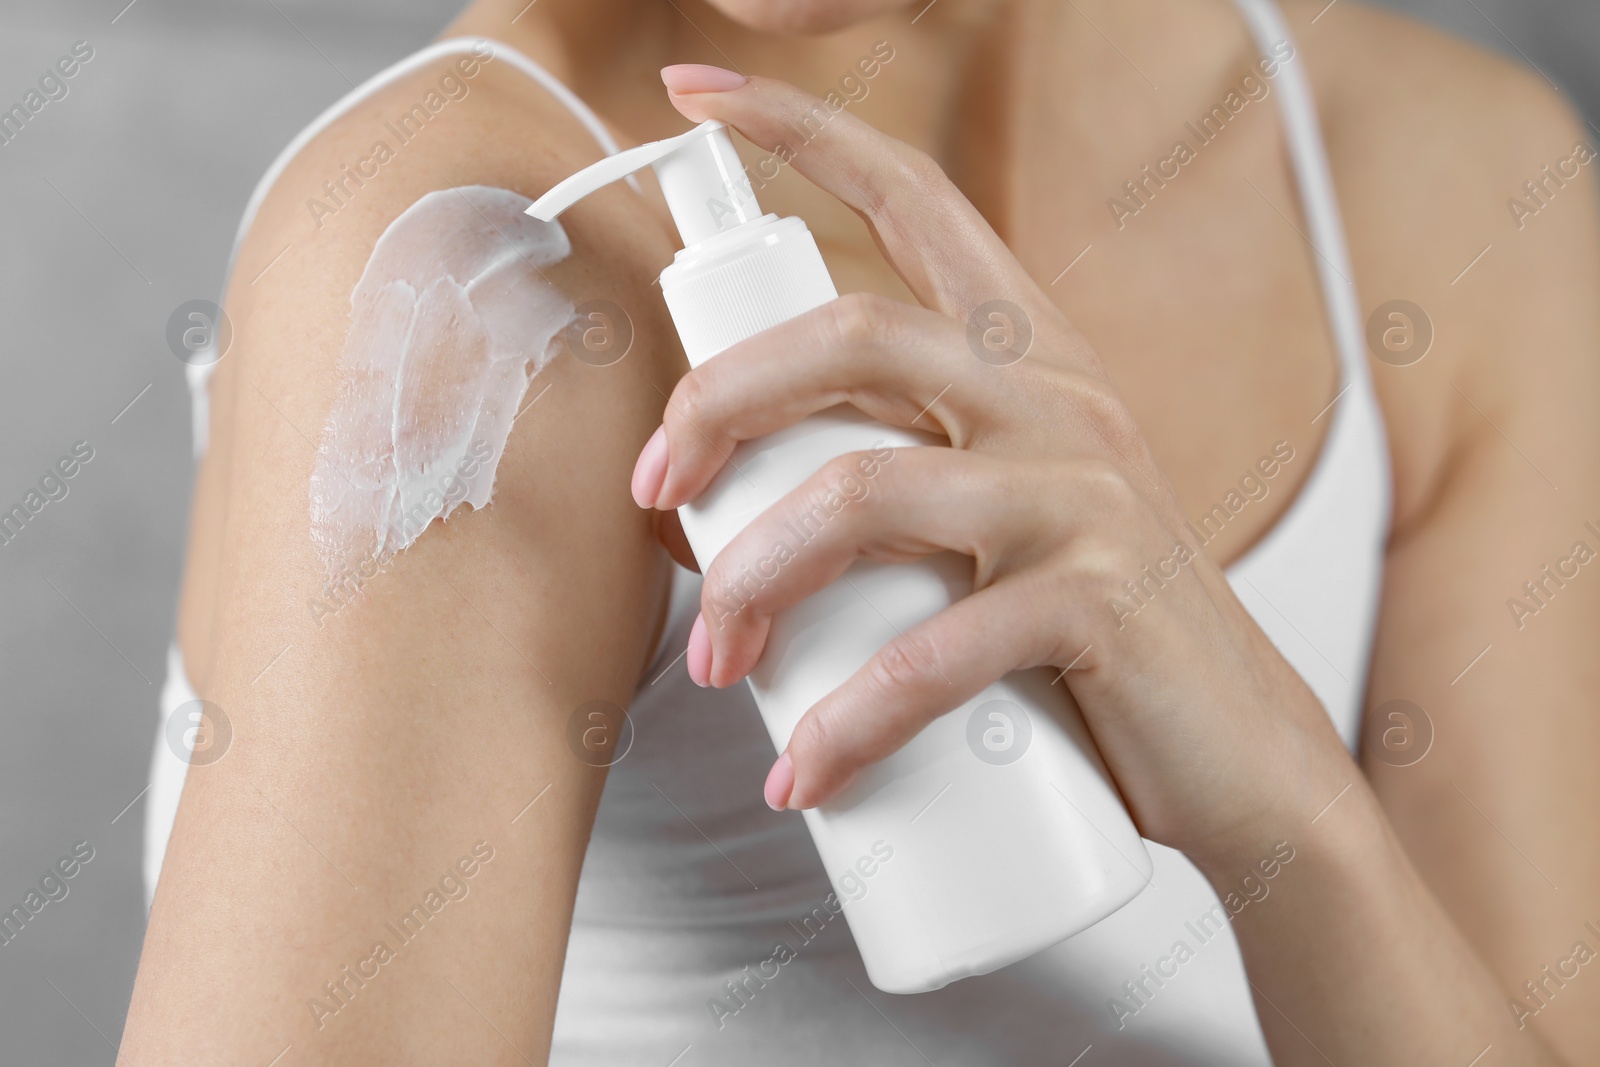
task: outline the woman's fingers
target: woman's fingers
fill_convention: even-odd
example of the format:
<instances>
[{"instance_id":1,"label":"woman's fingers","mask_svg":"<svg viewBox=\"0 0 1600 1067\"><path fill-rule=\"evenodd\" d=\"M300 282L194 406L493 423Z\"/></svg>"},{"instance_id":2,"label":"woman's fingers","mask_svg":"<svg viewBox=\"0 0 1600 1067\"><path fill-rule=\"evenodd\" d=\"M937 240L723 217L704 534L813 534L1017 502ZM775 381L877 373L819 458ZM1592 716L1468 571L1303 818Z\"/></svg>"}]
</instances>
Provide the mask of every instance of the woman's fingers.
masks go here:
<instances>
[{"instance_id":1,"label":"woman's fingers","mask_svg":"<svg viewBox=\"0 0 1600 1067\"><path fill-rule=\"evenodd\" d=\"M1025 578L1016 575L963 599L886 645L846 683L812 707L798 723L779 762L789 764L768 777L767 802L775 807L811 808L837 795L861 769L896 752L933 720L961 705L1008 672L1052 661L1060 631L1053 620L1040 618L1044 600ZM793 783L785 796L780 786Z\"/></svg>"},{"instance_id":2,"label":"woman's fingers","mask_svg":"<svg viewBox=\"0 0 1600 1067\"><path fill-rule=\"evenodd\" d=\"M975 360L962 342L962 326L938 313L872 294L850 294L771 328L726 350L680 379L663 413L664 443L642 453L635 480L635 498L644 506L673 509L697 497L724 465L736 444L783 429L813 414L845 402L884 423L942 434L959 448L985 423L1003 419L1016 390L1001 376L1016 373Z\"/></svg>"},{"instance_id":3,"label":"woman's fingers","mask_svg":"<svg viewBox=\"0 0 1600 1067\"><path fill-rule=\"evenodd\" d=\"M1000 576L1035 568L1041 579L1057 570L1061 553L1083 529L1114 524L1136 545L1158 526L1147 521L1149 509L1116 468L1096 460L1032 463L937 447L851 453L837 458L750 523L708 566L700 600L709 645L708 670L695 680L721 687L733 684L753 669L764 651L772 618L837 580L859 559L901 562L947 550L974 560L974 587L981 589ZM1149 549L1165 547L1155 538Z\"/></svg>"},{"instance_id":4,"label":"woman's fingers","mask_svg":"<svg viewBox=\"0 0 1600 1067\"><path fill-rule=\"evenodd\" d=\"M765 647L772 617L832 583L862 557L901 562L949 549L979 559L980 570L996 550L984 543L999 532L1033 525L1014 513L1027 506L1029 494L1004 492L1011 473L1004 464L972 453L934 447L856 452L837 457L746 526L707 567L701 593L701 612L710 646L706 675L695 679L721 688L736 683L752 670Z\"/></svg>"},{"instance_id":5,"label":"woman's fingers","mask_svg":"<svg viewBox=\"0 0 1600 1067\"><path fill-rule=\"evenodd\" d=\"M684 65L664 68L661 73L675 108L696 122L714 118L727 123L856 211L867 223L886 258L921 302L962 322L982 303L1001 298L1027 306L1041 306L1043 295L1000 238L928 155L880 132L854 116L784 82L763 78L743 78L718 68Z\"/></svg>"}]
</instances>

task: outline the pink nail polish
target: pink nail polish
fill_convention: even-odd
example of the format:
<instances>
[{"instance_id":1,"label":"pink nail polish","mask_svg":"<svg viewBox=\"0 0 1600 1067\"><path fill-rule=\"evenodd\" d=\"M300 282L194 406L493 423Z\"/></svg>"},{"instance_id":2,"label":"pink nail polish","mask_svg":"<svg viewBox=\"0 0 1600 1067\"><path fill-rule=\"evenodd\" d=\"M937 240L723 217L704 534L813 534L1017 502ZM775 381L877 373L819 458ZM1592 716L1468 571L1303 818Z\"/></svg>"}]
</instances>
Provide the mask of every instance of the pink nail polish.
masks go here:
<instances>
[{"instance_id":1,"label":"pink nail polish","mask_svg":"<svg viewBox=\"0 0 1600 1067\"><path fill-rule=\"evenodd\" d=\"M703 688L709 685L712 662L712 648L708 635L703 615L697 615L689 636L686 657L687 668L692 681Z\"/></svg>"},{"instance_id":2,"label":"pink nail polish","mask_svg":"<svg viewBox=\"0 0 1600 1067\"><path fill-rule=\"evenodd\" d=\"M642 508L653 508L662 489L668 466L668 449L664 426L660 426L655 432L641 451L632 475L631 490L636 503Z\"/></svg>"},{"instance_id":3,"label":"pink nail polish","mask_svg":"<svg viewBox=\"0 0 1600 1067\"><path fill-rule=\"evenodd\" d=\"M729 91L745 85L748 80L745 76L716 66L697 64L678 64L661 68L660 75L665 86L671 93L680 94Z\"/></svg>"},{"instance_id":4,"label":"pink nail polish","mask_svg":"<svg viewBox=\"0 0 1600 1067\"><path fill-rule=\"evenodd\" d=\"M764 798L769 807L776 811L784 810L788 803L795 781L793 766L789 755L786 750L778 758L770 770L764 785Z\"/></svg>"}]
</instances>

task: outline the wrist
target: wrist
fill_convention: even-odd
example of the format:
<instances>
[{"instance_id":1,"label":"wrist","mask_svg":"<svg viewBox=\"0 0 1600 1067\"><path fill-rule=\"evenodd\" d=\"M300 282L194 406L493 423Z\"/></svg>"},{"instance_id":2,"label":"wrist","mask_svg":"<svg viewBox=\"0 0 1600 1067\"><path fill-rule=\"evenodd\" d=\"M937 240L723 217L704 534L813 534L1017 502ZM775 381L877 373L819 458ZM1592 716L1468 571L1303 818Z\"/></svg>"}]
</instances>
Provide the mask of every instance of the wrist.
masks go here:
<instances>
[{"instance_id":1,"label":"wrist","mask_svg":"<svg viewBox=\"0 0 1600 1067\"><path fill-rule=\"evenodd\" d=\"M1276 863L1286 863L1285 854L1298 854L1314 843L1318 852L1356 850L1375 828L1374 817L1381 819L1381 811L1361 769L1331 729L1299 735L1283 746L1269 771L1259 776L1250 804L1250 814L1225 830L1183 849L1221 896L1237 888L1246 876L1260 877Z\"/></svg>"}]
</instances>

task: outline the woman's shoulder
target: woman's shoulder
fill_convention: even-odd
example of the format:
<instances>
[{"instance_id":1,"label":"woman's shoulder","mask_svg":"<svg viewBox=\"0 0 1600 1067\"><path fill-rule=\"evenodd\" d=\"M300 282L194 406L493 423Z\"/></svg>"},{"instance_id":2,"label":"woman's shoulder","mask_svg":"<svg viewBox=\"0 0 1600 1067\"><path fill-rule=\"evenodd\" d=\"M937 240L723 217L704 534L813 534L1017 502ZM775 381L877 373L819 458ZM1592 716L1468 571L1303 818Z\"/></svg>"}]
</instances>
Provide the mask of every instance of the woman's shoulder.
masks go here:
<instances>
[{"instance_id":1,"label":"woman's shoulder","mask_svg":"<svg viewBox=\"0 0 1600 1067\"><path fill-rule=\"evenodd\" d=\"M499 188L533 199L564 177L605 154L594 130L600 126L552 78L541 82L529 74L526 60L493 41L479 40L434 47L365 84L303 135L257 194L239 246L229 302L247 303L264 284L294 287L296 276L318 285L337 278L346 297L380 235L402 212L430 193L473 185ZM608 259L607 270L631 265L645 287L672 252L671 233L637 195L620 186L596 195L572 213L575 258Z\"/></svg>"},{"instance_id":2,"label":"woman's shoulder","mask_svg":"<svg viewBox=\"0 0 1600 1067\"><path fill-rule=\"evenodd\" d=\"M1583 136L1583 123L1561 92L1523 56L1521 63L1401 14L1344 0L1295 0L1286 7L1311 70L1331 147L1346 142L1358 143L1380 160L1406 154L1424 168L1469 166L1485 178L1514 173L1520 152L1547 150L1552 139L1569 151L1575 138ZM1458 184L1473 175L1457 174Z\"/></svg>"},{"instance_id":3,"label":"woman's shoulder","mask_svg":"<svg viewBox=\"0 0 1600 1067\"><path fill-rule=\"evenodd\" d=\"M1425 513L1461 455L1482 437L1523 427L1531 441L1572 431L1583 414L1571 403L1548 406L1548 385L1595 381L1600 337L1591 304L1600 276L1596 143L1565 96L1535 69L1397 14L1343 0L1288 0L1285 6L1317 95L1330 164L1344 219L1378 387L1394 445L1397 529ZM1414 347L1390 352L1388 339Z\"/></svg>"},{"instance_id":4,"label":"woman's shoulder","mask_svg":"<svg viewBox=\"0 0 1600 1067\"><path fill-rule=\"evenodd\" d=\"M318 425L337 387L336 365L352 324L353 296L385 235L395 234L389 245L437 242L438 254L422 258L444 264L460 257L462 239L504 241L508 250L524 252L530 238L517 206L606 154L593 131L568 101L512 63L504 47L481 41L472 47L432 48L361 87L297 140L251 204L231 275L225 306L232 325L235 356L216 365L221 377L257 357L270 357L251 383L265 389L268 375L280 380L285 393L273 395L285 416ZM633 360L659 388L670 389L681 360L664 306L651 284L676 249L668 224L636 193L619 183L584 200L560 219L559 254L528 266L576 308L595 302L620 313L633 346ZM477 206L486 196L496 209L486 213ZM646 395L660 398L642 377Z\"/></svg>"},{"instance_id":5,"label":"woman's shoulder","mask_svg":"<svg viewBox=\"0 0 1600 1067\"><path fill-rule=\"evenodd\" d=\"M1537 70L1405 16L1343 0L1294 0L1288 7L1316 94L1335 181L1353 222L1386 223L1378 229L1406 236L1411 246L1439 247L1442 267L1467 265L1453 260L1458 242L1472 243L1471 252L1529 229L1533 217L1574 187L1593 189L1595 149L1582 120L1560 91ZM1567 229L1590 220L1584 193L1569 193Z\"/></svg>"},{"instance_id":6,"label":"woman's shoulder","mask_svg":"<svg viewBox=\"0 0 1600 1067\"><path fill-rule=\"evenodd\" d=\"M482 366L484 337L494 333L500 352L550 343L538 370L541 392L529 394L508 433L494 497L501 523L532 524L540 515L580 515L587 492L612 523L629 524L637 510L625 493L594 494L601 475L625 488L634 453L653 427L682 363L654 278L675 247L662 220L624 184L599 192L563 217L559 237L523 218L517 208L604 153L594 135L561 99L498 55L434 49L367 86L309 129L270 173L249 212L225 299L232 340L209 383L211 432L195 495L182 627L186 657L203 663L223 541L234 515L249 514L248 527L289 533L273 549L298 566L311 556L307 489L338 397L368 370L361 360L377 353L396 366L395 344L405 345L429 384L449 384L450 368ZM451 275L459 289L488 276L478 320L461 322L462 302L443 281L453 262L474 265L471 280ZM572 347L602 333L627 340L626 361L592 359ZM601 329L572 330L588 304L616 313ZM541 403L537 418L521 416L547 387L561 400ZM348 359L344 350L359 324L369 342ZM377 282L358 300L356 288L373 264ZM408 302L399 298L413 282L429 284ZM431 326L421 342L408 329L424 320ZM387 233L390 256L374 254Z\"/></svg>"}]
</instances>

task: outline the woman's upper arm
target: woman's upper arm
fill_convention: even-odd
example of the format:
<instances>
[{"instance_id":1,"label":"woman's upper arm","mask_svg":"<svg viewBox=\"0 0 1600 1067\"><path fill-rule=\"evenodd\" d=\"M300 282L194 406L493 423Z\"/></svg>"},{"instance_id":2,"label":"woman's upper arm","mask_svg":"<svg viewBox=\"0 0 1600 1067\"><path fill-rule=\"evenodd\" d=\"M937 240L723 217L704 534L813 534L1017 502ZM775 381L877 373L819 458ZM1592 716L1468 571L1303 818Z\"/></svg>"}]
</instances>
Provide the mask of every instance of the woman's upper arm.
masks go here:
<instances>
[{"instance_id":1,"label":"woman's upper arm","mask_svg":"<svg viewBox=\"0 0 1600 1067\"><path fill-rule=\"evenodd\" d=\"M578 122L518 73L489 66L402 145L389 123L438 85L444 63L380 93L314 140L279 179L243 246L227 303L234 338L214 377L211 446L200 473L182 611L182 641L197 692L226 715L233 737L223 759L191 769L154 906L124 1048L134 1062L267 1062L291 1044L298 1063L468 1059L478 1062L541 1060L548 1040L576 880L604 775L569 744L569 722L591 700L625 707L655 637L667 567L627 489L634 455L655 424L681 358L649 281L672 248L632 192L618 188L570 216L571 255L512 284L512 300L554 284L572 305L606 299L629 318L635 340L625 359L605 367L561 352L538 372L519 406L486 509L461 507L331 602L310 528L311 478L339 391L353 289L386 226L425 194L478 184L534 196L599 153ZM341 176L383 139L390 155L359 187ZM346 193L330 201L325 180Z\"/></svg>"},{"instance_id":2,"label":"woman's upper arm","mask_svg":"<svg viewBox=\"0 0 1600 1067\"><path fill-rule=\"evenodd\" d=\"M1596 223L1596 160L1567 165L1561 187L1549 182L1546 200L1530 199L1516 174L1536 181L1588 139L1581 125L1529 74L1496 83L1503 92L1464 122L1457 143L1475 145L1465 158L1406 156L1414 183L1377 211L1391 213L1386 235L1404 241L1388 261L1411 266L1410 282L1377 268L1363 278L1367 309L1400 295L1424 306L1434 335L1431 352L1409 367L1373 363L1396 441L1432 440L1397 460L1398 510L1370 679L1364 765L1414 864L1503 985L1529 1012L1521 1017L1577 1062L1588 1062L1600 1047L1600 977L1571 980L1575 942L1599 952L1600 880L1594 821L1600 809L1600 720L1594 702L1600 679L1600 393L1600 229ZM1540 208L1518 223L1514 197ZM1566 985L1547 979L1545 967L1566 975Z\"/></svg>"}]
</instances>

